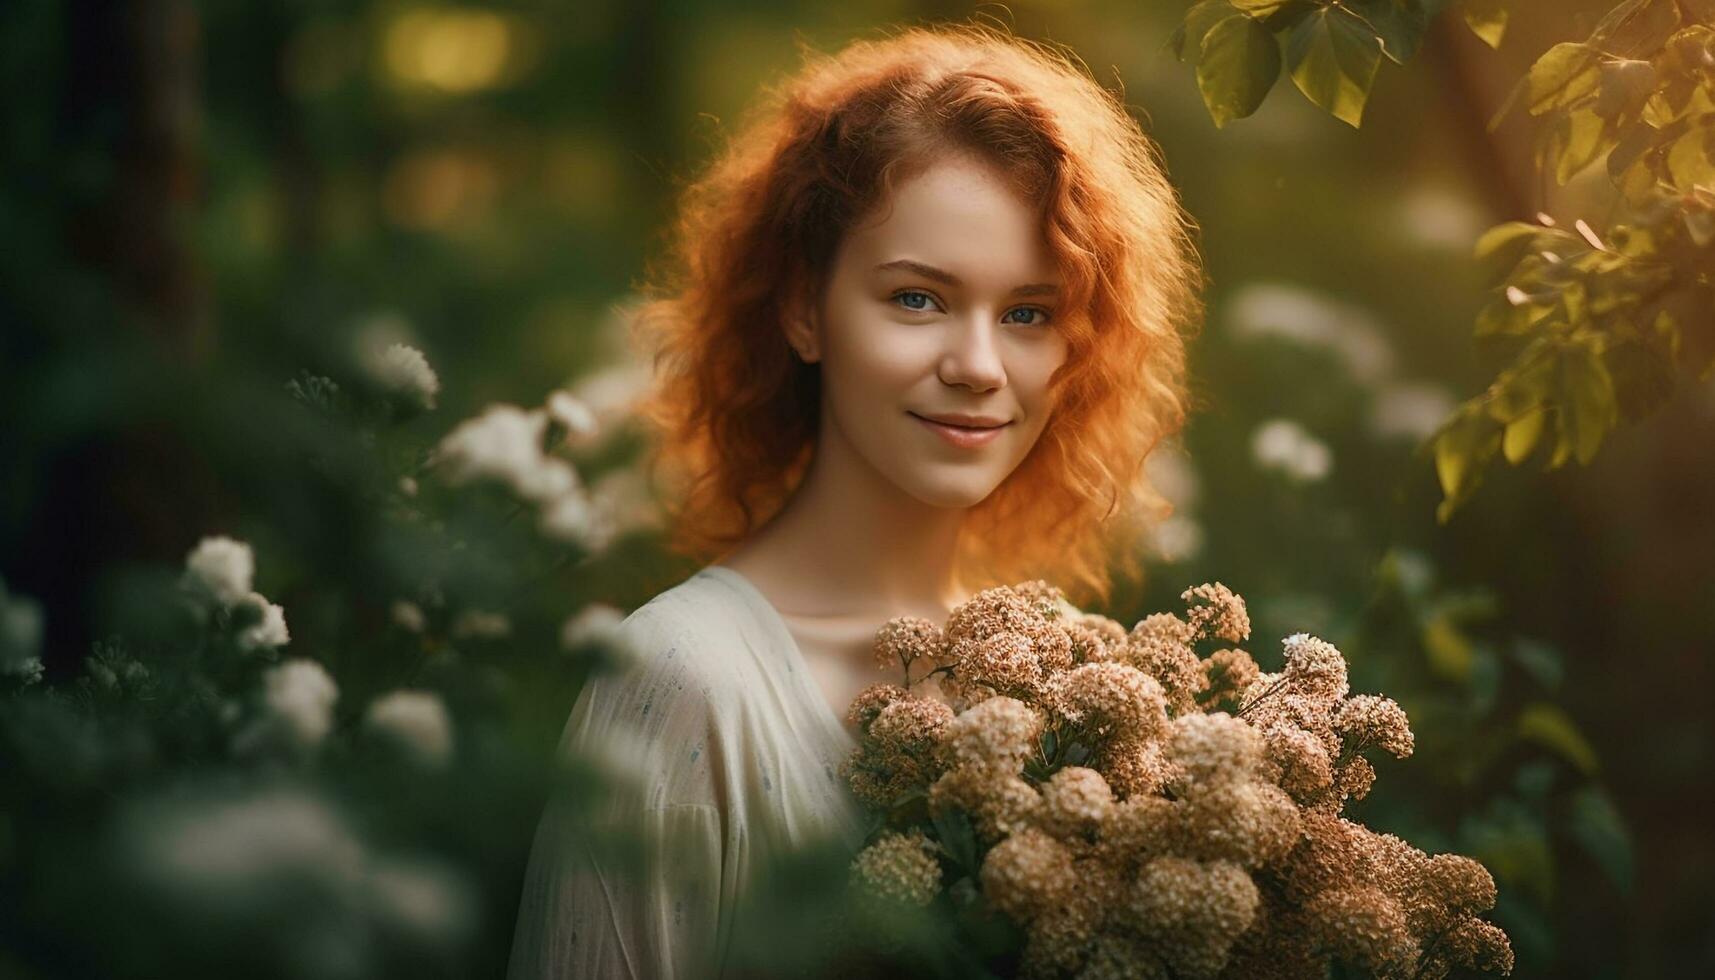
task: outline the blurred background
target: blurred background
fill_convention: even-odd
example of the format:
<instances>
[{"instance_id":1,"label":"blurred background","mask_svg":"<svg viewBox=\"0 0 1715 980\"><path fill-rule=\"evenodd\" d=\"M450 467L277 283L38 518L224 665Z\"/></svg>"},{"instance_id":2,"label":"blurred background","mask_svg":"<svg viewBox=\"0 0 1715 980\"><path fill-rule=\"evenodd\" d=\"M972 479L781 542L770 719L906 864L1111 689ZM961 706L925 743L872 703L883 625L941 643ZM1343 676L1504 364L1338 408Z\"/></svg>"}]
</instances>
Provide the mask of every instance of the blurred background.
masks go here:
<instances>
[{"instance_id":1,"label":"blurred background","mask_svg":"<svg viewBox=\"0 0 1715 980\"><path fill-rule=\"evenodd\" d=\"M1597 217L1612 193L1599 167L1561 187L1538 178L1527 120L1485 125L1532 62L1555 42L1584 38L1610 2L1517 0L1498 50L1443 17L1405 66L1383 61L1360 129L1336 120L1283 81L1252 117L1215 128L1190 67L1163 49L1188 4L1174 0L941 3L642 2L380 3L12 0L0 6L0 619L9 643L0 738L0 977L142 976L245 967L260 976L497 975L503 971L529 838L550 778L549 758L601 627L696 569L664 551L625 406L647 374L626 348L623 320L675 197L760 87L798 64L798 44L826 51L891 25L982 16L1023 36L1067 44L1146 124L1201 231L1210 316L1191 348L1196 409L1182 442L1151 462L1177 511L1159 530L1143 581L1121 581L1106 613L1128 624L1199 582L1219 579L1250 600L1257 660L1277 669L1280 636L1304 630L1333 639L1353 662L1353 687L1398 698L1418 731L1417 755L1388 763L1353 817L1428 849L1471 853L1493 869L1522 976L1659 977L1715 974L1715 843L1708 831L1715 742L1715 387L1688 385L1656 416L1618 429L1589 467L1503 468L1444 525L1427 437L1505 361L1470 336L1488 287L1471 255L1482 231L1507 219ZM609 531L562 535L497 488L416 485L425 450L493 405L541 406ZM253 615L185 604L176 583L187 554L215 534L253 549L256 591L284 610L290 645L260 642ZM390 712L376 705L394 690L431 691L439 708ZM298 657L324 665L327 685L279 669ZM397 343L426 355L421 371L383 353ZM555 391L588 410L552 412Z\"/></svg>"}]
</instances>

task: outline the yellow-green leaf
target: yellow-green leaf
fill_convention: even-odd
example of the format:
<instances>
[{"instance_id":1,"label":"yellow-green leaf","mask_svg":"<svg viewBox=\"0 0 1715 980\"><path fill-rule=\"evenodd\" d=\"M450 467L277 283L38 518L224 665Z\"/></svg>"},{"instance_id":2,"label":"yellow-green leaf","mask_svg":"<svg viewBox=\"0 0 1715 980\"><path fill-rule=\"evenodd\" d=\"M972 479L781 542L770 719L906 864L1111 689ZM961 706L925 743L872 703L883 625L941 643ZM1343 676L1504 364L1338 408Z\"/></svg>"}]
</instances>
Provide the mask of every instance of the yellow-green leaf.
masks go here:
<instances>
[{"instance_id":1,"label":"yellow-green leaf","mask_svg":"<svg viewBox=\"0 0 1715 980\"><path fill-rule=\"evenodd\" d=\"M1362 20L1343 7L1327 6L1314 11L1297 24L1288 38L1286 57L1294 82L1305 96L1354 128L1358 127L1381 58L1382 44L1380 37Z\"/></svg>"},{"instance_id":2,"label":"yellow-green leaf","mask_svg":"<svg viewBox=\"0 0 1715 980\"><path fill-rule=\"evenodd\" d=\"M1694 127L1674 141L1668 150L1666 158L1668 171L1676 188L1684 193L1690 193L1695 186L1715 187L1715 162L1710 147L1713 130L1702 127Z\"/></svg>"},{"instance_id":3,"label":"yellow-green leaf","mask_svg":"<svg viewBox=\"0 0 1715 980\"><path fill-rule=\"evenodd\" d=\"M1600 82L1597 51L1585 44L1576 42L1563 42L1552 47L1533 64L1528 74L1528 104L1531 115L1540 115L1555 108L1569 104L1596 90Z\"/></svg>"},{"instance_id":4,"label":"yellow-green leaf","mask_svg":"<svg viewBox=\"0 0 1715 980\"><path fill-rule=\"evenodd\" d=\"M1561 360L1562 402L1561 424L1574 456L1582 466L1593 459L1607 433L1618 422L1618 403L1612 377L1597 347L1591 343L1575 343L1565 346Z\"/></svg>"},{"instance_id":5,"label":"yellow-green leaf","mask_svg":"<svg viewBox=\"0 0 1715 980\"><path fill-rule=\"evenodd\" d=\"M1549 702L1535 702L1528 705L1521 711L1517 723L1517 730L1520 737L1540 744L1557 752L1587 775L1594 775L1599 767L1598 758L1593 748L1564 710Z\"/></svg>"},{"instance_id":6,"label":"yellow-green leaf","mask_svg":"<svg viewBox=\"0 0 1715 980\"><path fill-rule=\"evenodd\" d=\"M1218 22L1234 15L1236 8L1227 0L1199 0L1186 13L1183 21L1170 37L1169 44L1178 60L1183 61L1187 47L1193 52L1200 53L1203 40L1210 29Z\"/></svg>"},{"instance_id":7,"label":"yellow-green leaf","mask_svg":"<svg viewBox=\"0 0 1715 980\"><path fill-rule=\"evenodd\" d=\"M1348 0L1347 5L1370 25L1381 39L1384 55L1397 64L1405 64L1417 51L1428 26L1429 14L1421 0Z\"/></svg>"},{"instance_id":8,"label":"yellow-green leaf","mask_svg":"<svg viewBox=\"0 0 1715 980\"><path fill-rule=\"evenodd\" d=\"M1545 163L1551 166L1558 184L1563 185L1597 158L1603 150L1613 145L1608 122L1592 108L1582 108L1570 112L1557 121L1550 134L1545 150Z\"/></svg>"},{"instance_id":9,"label":"yellow-green leaf","mask_svg":"<svg viewBox=\"0 0 1715 980\"><path fill-rule=\"evenodd\" d=\"M1489 415L1501 424L1510 424L1529 412L1547 403L1554 391L1555 375L1555 362L1552 356L1546 356L1552 350L1543 340L1531 343L1520 355L1516 365L1505 372L1492 388L1495 396L1489 400Z\"/></svg>"},{"instance_id":10,"label":"yellow-green leaf","mask_svg":"<svg viewBox=\"0 0 1715 980\"><path fill-rule=\"evenodd\" d=\"M1498 48L1502 40L1508 19L1508 13L1503 0L1463 0L1462 11L1466 23L1475 34L1492 48Z\"/></svg>"},{"instance_id":11,"label":"yellow-green leaf","mask_svg":"<svg viewBox=\"0 0 1715 980\"><path fill-rule=\"evenodd\" d=\"M1436 435L1434 446L1437 474L1445 497L1438 513L1444 522L1458 504L1468 497L1479 481L1481 471L1499 448L1501 425L1479 409L1463 410Z\"/></svg>"},{"instance_id":12,"label":"yellow-green leaf","mask_svg":"<svg viewBox=\"0 0 1715 980\"><path fill-rule=\"evenodd\" d=\"M1458 627L1445 614L1437 613L1424 622L1422 638L1428 663L1435 674L1450 681L1462 682L1469 678L1474 658L1474 652L1471 642Z\"/></svg>"},{"instance_id":13,"label":"yellow-green leaf","mask_svg":"<svg viewBox=\"0 0 1715 980\"><path fill-rule=\"evenodd\" d=\"M1196 72L1199 89L1217 127L1222 127L1232 120L1250 115L1257 109L1279 76L1281 62L1279 48L1274 36L1256 20L1242 13L1235 13L1214 24L1204 36Z\"/></svg>"},{"instance_id":14,"label":"yellow-green leaf","mask_svg":"<svg viewBox=\"0 0 1715 980\"><path fill-rule=\"evenodd\" d=\"M1491 228L1482 234L1474 248L1474 259L1486 265L1504 264L1504 269L1510 269L1530 247L1540 226L1530 222L1512 221Z\"/></svg>"},{"instance_id":15,"label":"yellow-green leaf","mask_svg":"<svg viewBox=\"0 0 1715 980\"><path fill-rule=\"evenodd\" d=\"M1502 452L1510 464L1517 465L1527 458L1539 442L1545 428L1547 411L1540 407L1520 416L1507 425L1502 442Z\"/></svg>"}]
</instances>

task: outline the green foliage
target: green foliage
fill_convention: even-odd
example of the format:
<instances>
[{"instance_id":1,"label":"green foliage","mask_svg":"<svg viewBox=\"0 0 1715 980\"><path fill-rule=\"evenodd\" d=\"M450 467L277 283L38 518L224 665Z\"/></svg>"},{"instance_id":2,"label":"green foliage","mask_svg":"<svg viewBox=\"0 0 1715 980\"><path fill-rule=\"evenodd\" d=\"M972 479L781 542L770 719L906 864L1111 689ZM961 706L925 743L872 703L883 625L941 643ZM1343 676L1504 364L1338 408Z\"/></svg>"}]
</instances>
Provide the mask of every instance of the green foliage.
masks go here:
<instances>
[{"instance_id":1,"label":"green foliage","mask_svg":"<svg viewBox=\"0 0 1715 980\"><path fill-rule=\"evenodd\" d=\"M1218 127L1253 113L1278 79L1282 60L1295 85L1311 101L1354 127L1358 127L1382 56L1402 65L1416 53L1432 19L1448 5L1447 0L1353 0L1347 4L1322 0L1200 0L1190 8L1168 43L1180 61L1195 51L1198 86L1211 117ZM1467 0L1461 5L1470 28L1492 46L1499 46L1507 15L1499 0Z\"/></svg>"},{"instance_id":2,"label":"green foliage","mask_svg":"<svg viewBox=\"0 0 1715 980\"><path fill-rule=\"evenodd\" d=\"M1434 567L1420 553L1390 548L1377 570L1378 587L1350 646L1386 650L1387 657L1354 662L1354 684L1398 692L1419 739L1411 764L1418 776L1409 786L1383 779L1365 806L1393 804L1401 835L1470 853L1493 871L1501 894L1494 918L1513 937L1522 976L1553 957L1554 935L1547 916L1556 901L1560 867L1568 853L1580 853L1596 863L1618 892L1630 890L1633 876L1632 838L1603 781L1600 760L1587 734L1562 703L1563 655L1548 644L1507 631L1497 599L1485 589L1456 590L1438 586ZM1411 790L1410 798L1389 799L1402 788Z\"/></svg>"},{"instance_id":3,"label":"green foliage","mask_svg":"<svg viewBox=\"0 0 1715 980\"><path fill-rule=\"evenodd\" d=\"M60 948L84 948L94 976L241 974L256 977L462 975L510 943L517 885L544 797L556 783L573 801L598 797L616 778L581 759L554 766L548 753L584 675L623 662L610 633L591 629L578 644L563 638L581 604L565 573L603 548L518 526L519 505L497 485L466 485L441 471L449 450L402 423L418 411L359 371L331 377L301 371L268 412L230 397L204 406L209 413L247 413L256 427L278 434L304 424L314 435L278 468L255 464L272 483L322 483L343 513L367 515L332 552L316 553L314 541L281 541L259 548L261 572L285 612L256 593L234 601L210 583L250 589L250 546L242 563L135 569L115 582L116 632L94 644L75 673L43 681L41 665L72 661L63 651L40 650L40 611L0 585L0 882L0 903L21 913L0 923L0 940L23 970L48 963ZM564 426L549 427L546 454L571 455ZM602 840L622 868L631 841ZM258 522L253 538L269 543L269 529Z\"/></svg>"},{"instance_id":4,"label":"green foliage","mask_svg":"<svg viewBox=\"0 0 1715 980\"><path fill-rule=\"evenodd\" d=\"M1307 98L1355 128L1360 124L1363 110L1380 61L1383 38L1372 25L1345 7L1329 6L1317 9L1298 22L1287 37L1287 62L1294 82Z\"/></svg>"},{"instance_id":5,"label":"green foliage","mask_svg":"<svg viewBox=\"0 0 1715 980\"><path fill-rule=\"evenodd\" d=\"M1715 55L1715 4L1709 0L1627 0L1604 17L1585 41L1557 43L1540 57L1508 96L1490 129L1518 104L1539 121L1535 165L1563 185L1603 157L1626 212L1600 233L1580 218L1575 233L1559 229L1544 215L1540 225L1513 221L1491 230L1476 245L1476 258L1496 282L1474 334L1520 344L1514 362L1481 394L1463 404L1433 438L1433 455L1443 494L1436 516L1444 523L1476 490L1497 455L1516 466L1548 444L1547 467L1589 463L1619 423L1648 414L1666 399L1681 373L1705 380L1715 368ZM1203 0L1189 10L1170 43L1181 60L1196 37L1198 87L1217 127L1253 113L1273 84L1282 62L1261 37L1265 32L1285 45L1284 67L1304 96L1353 127L1359 126L1382 55L1402 64L1416 53L1430 22L1447 5L1433 0L1358 0L1349 4L1285 0ZM1466 0L1461 11L1470 30L1497 47L1508 19L1500 0Z\"/></svg>"},{"instance_id":6,"label":"green foliage","mask_svg":"<svg viewBox=\"0 0 1715 980\"><path fill-rule=\"evenodd\" d=\"M1579 218L1569 232L1542 214L1538 223L1512 221L1489 230L1476 244L1475 256L1494 283L1490 300L1477 317L1475 336L1518 344L1516 358L1483 393L1466 402L1434 437L1435 458L1444 496L1437 517L1444 522L1473 494L1496 454L1517 466L1548 444L1546 467L1589 463L1617 425L1654 412L1684 375L1706 381L1715 371L1715 30L1707 22L1708 4L1631 0L1614 9L1584 41L1557 44L1537 60L1490 126L1520 101L1540 123L1536 165L1562 185L1605 155L1621 213L1603 233Z\"/></svg>"},{"instance_id":7,"label":"green foliage","mask_svg":"<svg viewBox=\"0 0 1715 980\"><path fill-rule=\"evenodd\" d=\"M1281 66L1280 50L1272 35L1257 20L1235 12L1214 24L1203 37L1201 44L1202 55L1197 66L1198 85L1218 127L1235 119L1250 115L1262 101L1278 76Z\"/></svg>"}]
</instances>

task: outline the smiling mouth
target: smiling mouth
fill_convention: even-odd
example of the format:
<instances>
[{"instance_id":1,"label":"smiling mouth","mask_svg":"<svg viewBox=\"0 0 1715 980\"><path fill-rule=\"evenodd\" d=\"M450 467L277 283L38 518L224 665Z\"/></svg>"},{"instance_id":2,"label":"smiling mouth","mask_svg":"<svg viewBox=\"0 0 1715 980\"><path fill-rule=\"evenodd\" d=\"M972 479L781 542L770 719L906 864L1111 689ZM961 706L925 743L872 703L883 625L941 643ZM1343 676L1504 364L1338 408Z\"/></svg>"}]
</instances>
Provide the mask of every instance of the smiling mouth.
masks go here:
<instances>
[{"instance_id":1,"label":"smiling mouth","mask_svg":"<svg viewBox=\"0 0 1715 980\"><path fill-rule=\"evenodd\" d=\"M1000 433L1010 425L1010 421L997 426L980 427L966 426L937 422L909 412L912 417L916 419L929 430L953 446L963 449L977 448L986 444L999 437Z\"/></svg>"}]
</instances>

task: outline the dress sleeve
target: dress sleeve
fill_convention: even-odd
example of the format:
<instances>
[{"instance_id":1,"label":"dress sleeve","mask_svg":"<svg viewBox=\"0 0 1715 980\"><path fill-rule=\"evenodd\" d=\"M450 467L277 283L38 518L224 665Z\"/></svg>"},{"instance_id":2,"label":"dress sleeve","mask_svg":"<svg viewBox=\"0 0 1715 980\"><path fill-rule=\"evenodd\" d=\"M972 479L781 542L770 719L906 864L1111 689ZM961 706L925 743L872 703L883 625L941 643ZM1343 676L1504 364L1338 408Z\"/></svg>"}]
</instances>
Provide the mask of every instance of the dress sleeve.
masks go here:
<instances>
[{"instance_id":1,"label":"dress sleeve","mask_svg":"<svg viewBox=\"0 0 1715 980\"><path fill-rule=\"evenodd\" d=\"M560 788L551 794L536 833L526 871L507 980L693 979L714 973L723 905L727 819L694 765L684 765L683 746L709 740L712 714L697 677L690 637L638 611L621 624L622 637L641 655L642 663L618 674L599 675L586 684L572 711L559 749L561 757L595 761L616 776L630 777L595 800L579 799L580 789Z\"/></svg>"}]
</instances>

